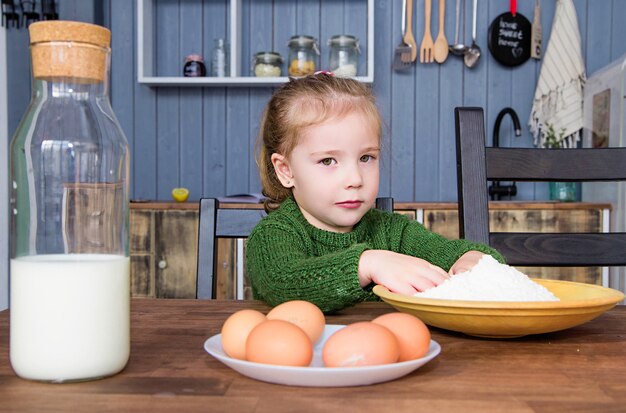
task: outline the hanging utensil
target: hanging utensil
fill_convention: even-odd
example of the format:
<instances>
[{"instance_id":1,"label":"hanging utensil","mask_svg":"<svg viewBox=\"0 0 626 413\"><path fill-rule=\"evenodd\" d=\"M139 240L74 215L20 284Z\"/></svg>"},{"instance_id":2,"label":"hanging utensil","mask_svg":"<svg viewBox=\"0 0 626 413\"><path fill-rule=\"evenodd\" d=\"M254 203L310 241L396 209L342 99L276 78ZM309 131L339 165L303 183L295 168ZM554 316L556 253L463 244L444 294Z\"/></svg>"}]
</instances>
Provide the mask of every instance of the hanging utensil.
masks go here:
<instances>
[{"instance_id":1,"label":"hanging utensil","mask_svg":"<svg viewBox=\"0 0 626 413\"><path fill-rule=\"evenodd\" d=\"M394 55L393 68L395 70L401 70L406 69L410 67L412 62L411 58L412 58L411 54L412 50L411 46L404 41L404 39L406 28L406 12L407 0L403 0L402 7L402 17L401 26L402 34L400 44L396 47Z\"/></svg>"},{"instance_id":2,"label":"hanging utensil","mask_svg":"<svg viewBox=\"0 0 626 413\"><path fill-rule=\"evenodd\" d=\"M459 56L463 56L467 50L467 46L463 44L459 43L459 35L461 15L461 0L456 0L456 19L455 36L455 40L454 44L449 46L449 51L454 55ZM465 8L463 3L463 9Z\"/></svg>"},{"instance_id":3,"label":"hanging utensil","mask_svg":"<svg viewBox=\"0 0 626 413\"><path fill-rule=\"evenodd\" d=\"M499 15L491 24L489 28L488 41L489 50L493 56L500 64L511 67L521 65L529 59L531 54L531 39L532 27L530 21L520 13L517 12L517 0L510 0L510 11Z\"/></svg>"},{"instance_id":4,"label":"hanging utensil","mask_svg":"<svg viewBox=\"0 0 626 413\"><path fill-rule=\"evenodd\" d=\"M425 29L420 49L420 63L432 63L434 58L433 53L434 42L430 30L431 11L432 5L432 0L425 0Z\"/></svg>"},{"instance_id":5,"label":"hanging utensil","mask_svg":"<svg viewBox=\"0 0 626 413\"><path fill-rule=\"evenodd\" d=\"M449 48L447 40L445 36L445 26L444 22L445 18L445 0L439 0L439 32L434 45L434 58L436 62L441 64L447 59L449 51L448 48Z\"/></svg>"},{"instance_id":6,"label":"hanging utensil","mask_svg":"<svg viewBox=\"0 0 626 413\"><path fill-rule=\"evenodd\" d=\"M473 16L472 39L472 45L469 47L464 56L464 61L465 65L469 68L473 68L477 63L480 57L481 53L481 49L476 43L476 30L477 8L477 0L473 0Z\"/></svg>"},{"instance_id":7,"label":"hanging utensil","mask_svg":"<svg viewBox=\"0 0 626 413\"><path fill-rule=\"evenodd\" d=\"M413 14L413 0L406 0L406 30L404 34L404 42L411 46L411 62L415 61L417 57L417 45L413 33L412 28Z\"/></svg>"},{"instance_id":8,"label":"hanging utensil","mask_svg":"<svg viewBox=\"0 0 626 413\"><path fill-rule=\"evenodd\" d=\"M531 46L531 57L535 59L540 59L542 52L542 35L541 16L540 0L535 0L534 13L533 21L532 25Z\"/></svg>"}]
</instances>

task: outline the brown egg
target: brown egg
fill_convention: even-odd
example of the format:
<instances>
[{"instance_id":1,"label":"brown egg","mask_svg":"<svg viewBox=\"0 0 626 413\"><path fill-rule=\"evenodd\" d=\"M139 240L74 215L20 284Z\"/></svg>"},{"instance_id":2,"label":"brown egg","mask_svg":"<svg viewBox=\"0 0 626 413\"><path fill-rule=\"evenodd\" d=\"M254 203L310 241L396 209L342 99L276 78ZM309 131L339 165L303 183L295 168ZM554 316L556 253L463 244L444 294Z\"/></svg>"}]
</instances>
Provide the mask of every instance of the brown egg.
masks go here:
<instances>
[{"instance_id":1,"label":"brown egg","mask_svg":"<svg viewBox=\"0 0 626 413\"><path fill-rule=\"evenodd\" d=\"M416 359L422 357L428 353L431 337L428 327L418 318L407 313L393 312L375 318L372 322L383 326L390 330L397 338L400 350L399 362Z\"/></svg>"},{"instance_id":2,"label":"brown egg","mask_svg":"<svg viewBox=\"0 0 626 413\"><path fill-rule=\"evenodd\" d=\"M249 309L245 309L236 312L230 315L224 323L221 330L221 340L224 351L227 355L233 358L244 360L246 359L246 341L251 330L262 322L266 320L266 316L262 313L258 311Z\"/></svg>"},{"instance_id":3,"label":"brown egg","mask_svg":"<svg viewBox=\"0 0 626 413\"><path fill-rule=\"evenodd\" d=\"M248 361L260 363L288 366L297 366L304 367L310 365L313 355L313 346L311 341L305 332L297 326L289 322L282 320L267 320L257 325L249 334L246 344L246 355Z\"/></svg>"},{"instance_id":4,"label":"brown egg","mask_svg":"<svg viewBox=\"0 0 626 413\"><path fill-rule=\"evenodd\" d=\"M337 331L327 339L322 350L323 363L328 367L348 367L386 364L397 362L399 355L399 347L395 335L389 330L381 325L370 322L358 322L349 325Z\"/></svg>"},{"instance_id":5,"label":"brown egg","mask_svg":"<svg viewBox=\"0 0 626 413\"><path fill-rule=\"evenodd\" d=\"M267 315L267 320L272 320L276 319L290 322L301 328L310 338L312 343L316 343L323 333L325 328L325 317L322 311L314 304L307 301L299 300L295 300L285 302L273 308Z\"/></svg>"}]
</instances>

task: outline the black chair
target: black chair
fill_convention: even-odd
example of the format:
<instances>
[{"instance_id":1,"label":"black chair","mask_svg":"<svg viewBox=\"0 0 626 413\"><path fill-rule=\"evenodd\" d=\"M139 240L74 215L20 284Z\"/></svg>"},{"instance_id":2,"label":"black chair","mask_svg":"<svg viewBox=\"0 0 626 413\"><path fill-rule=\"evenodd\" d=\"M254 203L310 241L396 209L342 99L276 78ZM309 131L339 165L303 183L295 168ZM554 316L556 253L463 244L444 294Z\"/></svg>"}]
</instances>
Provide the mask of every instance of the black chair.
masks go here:
<instances>
[{"instance_id":1,"label":"black chair","mask_svg":"<svg viewBox=\"0 0 626 413\"><path fill-rule=\"evenodd\" d=\"M20 21L19 14L16 12L15 7L13 0L2 0L1 6L2 8L2 25L8 28L12 21L13 27L20 28Z\"/></svg>"},{"instance_id":2,"label":"black chair","mask_svg":"<svg viewBox=\"0 0 626 413\"><path fill-rule=\"evenodd\" d=\"M197 298L204 299L212 299L216 297L215 284L217 245L217 238L247 238L254 227L266 214L264 210L260 209L232 208L220 208L219 201L213 198L204 198L200 200L199 215L198 250L197 275ZM393 198L376 198L376 208L386 211L393 211Z\"/></svg>"},{"instance_id":3,"label":"black chair","mask_svg":"<svg viewBox=\"0 0 626 413\"><path fill-rule=\"evenodd\" d=\"M36 2L31 0L20 0L20 5L22 13L22 23L26 28L32 22L39 20L39 13L36 12Z\"/></svg>"},{"instance_id":4,"label":"black chair","mask_svg":"<svg viewBox=\"0 0 626 413\"><path fill-rule=\"evenodd\" d=\"M508 264L518 266L561 266L565 267L580 266L626 266L626 233L512 233L490 232L489 225L487 182L495 180L512 181L561 182L606 181L626 181L626 148L577 149L503 148L486 147L483 109L479 108L455 108L455 127L456 131L458 200L460 237L488 244L501 252L505 257Z\"/></svg>"}]
</instances>

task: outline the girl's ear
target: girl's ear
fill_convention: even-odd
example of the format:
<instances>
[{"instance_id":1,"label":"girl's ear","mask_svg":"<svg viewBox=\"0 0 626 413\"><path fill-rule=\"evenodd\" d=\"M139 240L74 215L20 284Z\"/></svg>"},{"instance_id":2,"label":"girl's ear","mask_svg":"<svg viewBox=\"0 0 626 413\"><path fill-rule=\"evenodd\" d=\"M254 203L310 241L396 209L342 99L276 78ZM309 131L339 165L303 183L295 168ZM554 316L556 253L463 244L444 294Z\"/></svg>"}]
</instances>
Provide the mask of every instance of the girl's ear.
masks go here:
<instances>
[{"instance_id":1,"label":"girl's ear","mask_svg":"<svg viewBox=\"0 0 626 413\"><path fill-rule=\"evenodd\" d=\"M282 155L274 152L271 156L271 161L277 176L281 183L285 188L289 188L293 187L293 177L292 172L287 159Z\"/></svg>"}]
</instances>

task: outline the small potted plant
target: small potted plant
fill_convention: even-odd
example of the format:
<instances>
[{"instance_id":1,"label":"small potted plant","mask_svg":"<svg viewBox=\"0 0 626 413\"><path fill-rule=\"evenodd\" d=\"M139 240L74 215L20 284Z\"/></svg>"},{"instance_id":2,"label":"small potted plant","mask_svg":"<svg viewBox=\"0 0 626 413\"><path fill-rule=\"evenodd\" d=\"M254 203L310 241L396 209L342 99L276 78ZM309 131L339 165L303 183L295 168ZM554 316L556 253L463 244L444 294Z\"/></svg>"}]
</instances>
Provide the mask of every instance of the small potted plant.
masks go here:
<instances>
[{"instance_id":1,"label":"small potted plant","mask_svg":"<svg viewBox=\"0 0 626 413\"><path fill-rule=\"evenodd\" d=\"M550 200L558 201L571 202L576 200L576 182L549 182L549 188ZM544 135L544 148L553 149L558 149L563 148L565 129L561 129L557 135L553 125L548 123L546 131Z\"/></svg>"}]
</instances>

